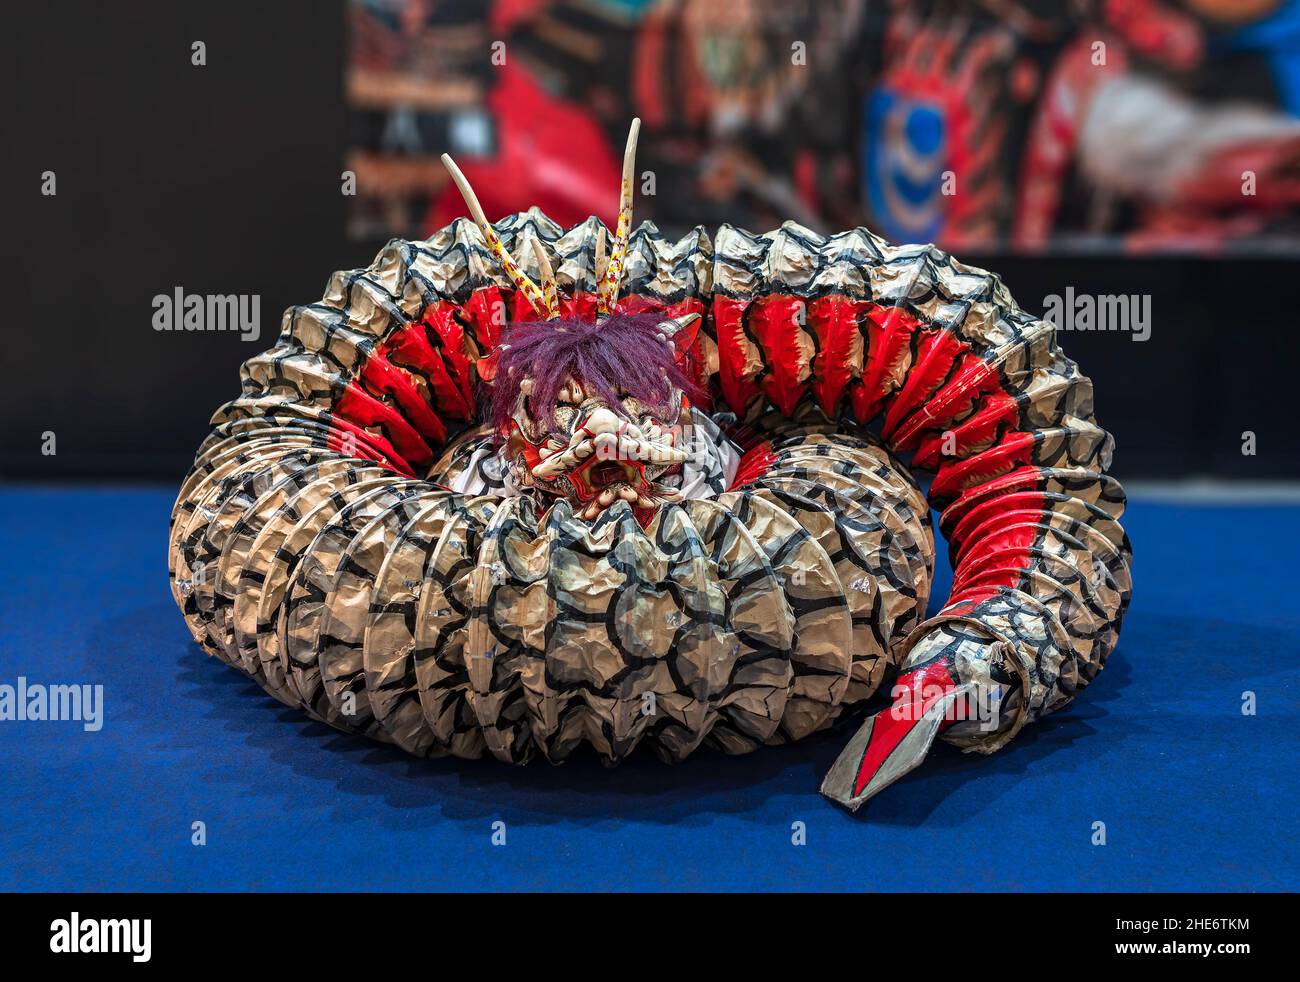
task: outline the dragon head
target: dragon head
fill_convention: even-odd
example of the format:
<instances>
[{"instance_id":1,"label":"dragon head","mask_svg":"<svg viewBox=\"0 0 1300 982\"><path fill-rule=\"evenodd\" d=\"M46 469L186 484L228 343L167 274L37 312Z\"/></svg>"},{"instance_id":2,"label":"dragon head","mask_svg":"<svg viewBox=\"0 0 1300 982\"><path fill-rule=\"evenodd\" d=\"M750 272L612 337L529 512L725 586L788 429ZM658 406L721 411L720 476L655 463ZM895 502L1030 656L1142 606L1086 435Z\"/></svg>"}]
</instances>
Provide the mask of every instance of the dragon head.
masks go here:
<instances>
[{"instance_id":1,"label":"dragon head","mask_svg":"<svg viewBox=\"0 0 1300 982\"><path fill-rule=\"evenodd\" d=\"M671 317L622 311L618 305L631 225L635 150L640 121L634 118L625 149L618 216L610 249L606 254L603 225L597 243L597 297L595 322L562 317L557 279L546 251L535 237L531 242L541 281L533 282L502 244L467 180L449 156L442 158L488 248L517 290L544 319L515 325L504 342L479 363L481 380L490 385L489 419L517 486L569 500L577 516L592 520L620 500L628 503L644 525L663 501L675 499L677 491L658 482L681 467L688 457L680 434L690 415L690 395L701 395L678 364L691 344L677 344L677 333L699 319L699 314Z\"/></svg>"},{"instance_id":2,"label":"dragon head","mask_svg":"<svg viewBox=\"0 0 1300 982\"><path fill-rule=\"evenodd\" d=\"M664 502L674 500L676 492L659 481L678 470L688 457L682 434L695 386L679 366L674 335L699 315L670 319L644 314L615 314L593 323L565 319L515 325L501 349L490 401L491 422L518 486L568 500L577 516L592 520L618 501L626 501L643 522Z\"/></svg>"}]
</instances>

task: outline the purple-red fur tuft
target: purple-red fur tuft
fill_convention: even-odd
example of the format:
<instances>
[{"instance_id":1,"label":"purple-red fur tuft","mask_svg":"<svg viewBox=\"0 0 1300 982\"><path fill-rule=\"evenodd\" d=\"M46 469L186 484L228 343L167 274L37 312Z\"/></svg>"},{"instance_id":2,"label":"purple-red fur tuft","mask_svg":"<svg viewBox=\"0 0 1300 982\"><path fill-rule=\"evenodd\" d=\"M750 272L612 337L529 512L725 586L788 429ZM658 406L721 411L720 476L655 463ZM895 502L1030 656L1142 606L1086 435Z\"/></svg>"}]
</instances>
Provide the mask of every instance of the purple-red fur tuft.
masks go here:
<instances>
[{"instance_id":1,"label":"purple-red fur tuft","mask_svg":"<svg viewBox=\"0 0 1300 982\"><path fill-rule=\"evenodd\" d=\"M495 380L484 409L498 437L506 431L517 404L521 380L532 377L535 385L529 399L530 412L552 432L558 432L554 412L559 391L571 376L594 388L614 411L621 411L620 390L654 408L667 410L673 387L683 390L692 401L700 404L704 396L674 359L674 348L657 338L657 328L664 318L654 314L624 314L611 316L596 324L571 318L514 324L503 340L508 347L500 353Z\"/></svg>"}]
</instances>

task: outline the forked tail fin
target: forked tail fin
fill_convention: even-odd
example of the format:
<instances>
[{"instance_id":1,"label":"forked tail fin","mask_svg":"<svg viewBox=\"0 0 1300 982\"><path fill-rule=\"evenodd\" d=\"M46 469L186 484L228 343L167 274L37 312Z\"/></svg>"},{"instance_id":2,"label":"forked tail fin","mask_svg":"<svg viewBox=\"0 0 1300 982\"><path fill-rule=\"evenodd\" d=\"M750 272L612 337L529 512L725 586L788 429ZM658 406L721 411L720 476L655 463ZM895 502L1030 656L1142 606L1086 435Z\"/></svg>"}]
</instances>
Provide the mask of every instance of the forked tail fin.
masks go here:
<instances>
[{"instance_id":1,"label":"forked tail fin","mask_svg":"<svg viewBox=\"0 0 1300 982\"><path fill-rule=\"evenodd\" d=\"M828 772L820 788L822 794L852 811L921 764L938 734L953 723L965 718L973 684L958 682L946 658L942 658L900 676L895 685L896 696L893 704L865 721Z\"/></svg>"}]
</instances>

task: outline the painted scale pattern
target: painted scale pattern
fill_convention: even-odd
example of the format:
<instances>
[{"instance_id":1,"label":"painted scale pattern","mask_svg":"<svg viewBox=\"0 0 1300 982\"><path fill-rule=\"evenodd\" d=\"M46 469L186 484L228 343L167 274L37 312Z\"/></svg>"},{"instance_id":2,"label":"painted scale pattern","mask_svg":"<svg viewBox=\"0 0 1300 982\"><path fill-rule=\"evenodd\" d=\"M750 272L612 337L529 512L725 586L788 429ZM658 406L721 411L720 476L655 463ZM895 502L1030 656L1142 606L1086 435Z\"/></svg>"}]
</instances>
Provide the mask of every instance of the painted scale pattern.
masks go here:
<instances>
[{"instance_id":1,"label":"painted scale pattern","mask_svg":"<svg viewBox=\"0 0 1300 982\"><path fill-rule=\"evenodd\" d=\"M1066 705L1099 671L1114 646L1131 591L1122 487L1107 475L1113 440L1093 420L1091 383L1058 348L1050 325L1019 310L998 278L928 245L892 246L862 228L825 238L791 222L762 236L724 225L712 238L701 227L673 243L646 222L630 236L622 308L705 315L691 343L700 381L715 393L714 411L745 450L733 486L716 496L666 505L644 529L622 502L591 523L575 518L564 500L541 512L530 496L505 497L488 476L481 495L447 490L486 438L474 424L477 373L489 374L505 326L540 315L502 273L474 224L461 219L422 242L392 241L367 269L333 274L322 301L288 310L276 345L243 365L241 396L219 409L174 505L168 554L174 595L197 642L285 703L335 727L393 743L415 755L562 760L583 742L613 762L644 742L667 760L681 759L703 744L734 754L811 734L859 708L893 673L942 660L962 680L1002 687L1005 712L994 730L955 725L944 738L972 750L995 751L1028 721ZM535 275L534 240L555 268L564 316L596 315L598 219L564 230L534 209L494 225L504 247ZM935 552L929 508L936 508L955 568L953 591L939 616L925 620ZM901 458L931 477L927 499Z\"/></svg>"}]
</instances>

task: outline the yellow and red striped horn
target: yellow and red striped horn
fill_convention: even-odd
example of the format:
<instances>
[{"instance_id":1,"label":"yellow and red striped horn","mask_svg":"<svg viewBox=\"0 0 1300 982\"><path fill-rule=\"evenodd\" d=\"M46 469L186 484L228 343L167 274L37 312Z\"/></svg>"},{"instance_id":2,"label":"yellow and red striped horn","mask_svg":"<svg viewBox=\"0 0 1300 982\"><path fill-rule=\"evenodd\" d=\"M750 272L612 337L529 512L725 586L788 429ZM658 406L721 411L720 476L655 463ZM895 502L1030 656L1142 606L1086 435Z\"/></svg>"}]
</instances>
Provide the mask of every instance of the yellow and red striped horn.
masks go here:
<instances>
[{"instance_id":1,"label":"yellow and red striped horn","mask_svg":"<svg viewBox=\"0 0 1300 982\"><path fill-rule=\"evenodd\" d=\"M494 255L517 290L525 295L534 309L540 312L545 320L556 319L560 314L554 277L539 243L534 243L543 277L543 283L540 288L522 271L506 249L492 226L488 221L471 186L449 154L443 154L441 158L463 198L489 249Z\"/></svg>"},{"instance_id":2,"label":"yellow and red striped horn","mask_svg":"<svg viewBox=\"0 0 1300 982\"><path fill-rule=\"evenodd\" d=\"M635 173L635 154L640 125L640 118L633 118L625 150L623 165L619 207L614 236L604 274L598 285L597 309L600 314L608 314L612 311L620 290L629 235L631 228Z\"/></svg>"}]
</instances>

